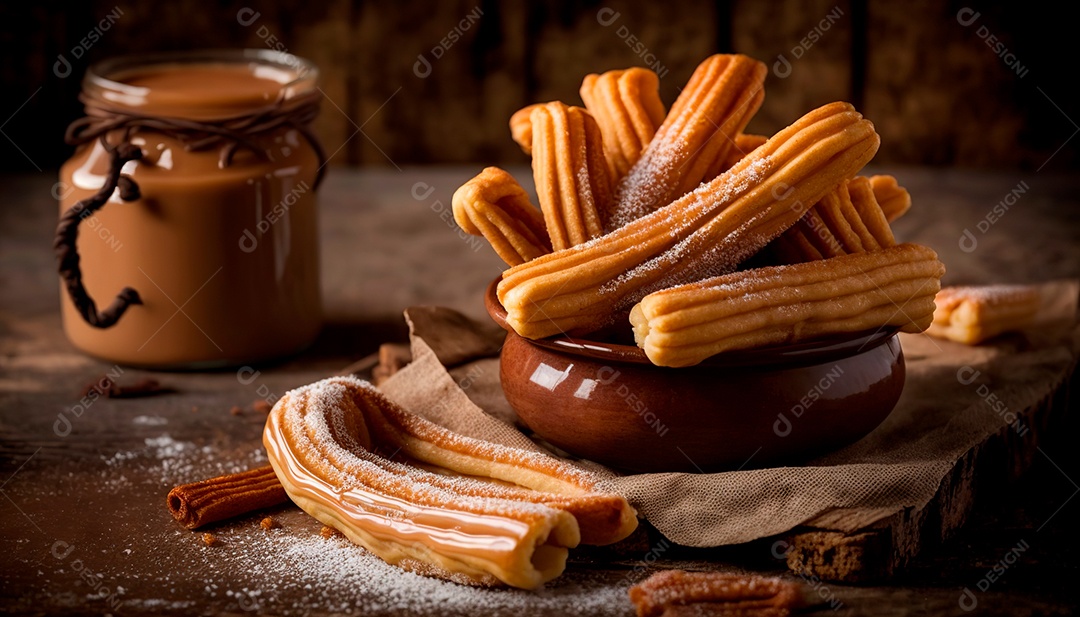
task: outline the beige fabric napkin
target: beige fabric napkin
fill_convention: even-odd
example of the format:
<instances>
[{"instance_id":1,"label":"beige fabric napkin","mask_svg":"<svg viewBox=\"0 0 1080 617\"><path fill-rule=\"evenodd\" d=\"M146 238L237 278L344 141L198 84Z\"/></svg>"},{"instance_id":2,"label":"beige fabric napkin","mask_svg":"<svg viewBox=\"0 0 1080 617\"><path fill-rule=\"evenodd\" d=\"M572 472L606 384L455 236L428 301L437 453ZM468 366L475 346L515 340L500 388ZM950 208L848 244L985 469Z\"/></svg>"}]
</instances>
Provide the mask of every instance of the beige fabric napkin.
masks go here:
<instances>
[{"instance_id":1,"label":"beige fabric napkin","mask_svg":"<svg viewBox=\"0 0 1080 617\"><path fill-rule=\"evenodd\" d=\"M921 507L928 503L955 460L996 432L1030 430L1023 412L1059 387L1071 374L1080 355L1080 331L1076 317L1079 281L1061 281L1042 285L1044 304L1036 327L975 348L922 335L901 335L907 369L907 383L898 405L881 426L855 444L798 466L704 474L670 473L619 475L592 462L576 461L595 475L602 488L624 495L652 525L672 541L689 546L714 546L738 543L782 533L800 525L850 532L909 507ZM411 411L464 435L522 448L541 449L514 425L516 417L501 393L497 354L504 334L493 325L478 324L448 309L417 306L406 311L414 361L381 386L388 396Z\"/></svg>"}]
</instances>

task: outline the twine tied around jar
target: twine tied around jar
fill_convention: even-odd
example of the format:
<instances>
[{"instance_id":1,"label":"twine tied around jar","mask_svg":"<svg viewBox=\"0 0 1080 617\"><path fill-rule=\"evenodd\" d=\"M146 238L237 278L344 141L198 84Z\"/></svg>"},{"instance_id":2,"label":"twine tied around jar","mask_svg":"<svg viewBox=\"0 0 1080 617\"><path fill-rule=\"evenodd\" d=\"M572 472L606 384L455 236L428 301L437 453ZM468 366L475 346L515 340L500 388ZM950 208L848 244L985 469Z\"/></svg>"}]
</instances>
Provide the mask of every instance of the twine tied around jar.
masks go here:
<instances>
[{"instance_id":1,"label":"twine tied around jar","mask_svg":"<svg viewBox=\"0 0 1080 617\"><path fill-rule=\"evenodd\" d=\"M272 155L252 140L259 136L286 126L297 130L309 143L317 155L319 164L314 183L315 189L322 182L326 160L325 153L309 125L318 113L320 94L313 91L290 97L283 91L275 102L245 114L204 122L179 118L141 114L126 108L114 106L98 99L80 95L80 101L85 104L86 116L70 123L65 134L66 144L78 146L98 139L110 158L109 168L104 185L97 193L76 203L60 217L53 246L59 264L58 271L76 308L88 324L97 328L112 327L130 306L143 304L138 292L130 287L124 287L111 304L100 312L83 284L77 249L78 225L104 206L116 190L123 201L134 201L140 198L139 188L132 178L121 173L125 163L142 159L144 153L130 142L132 135L143 129L165 134L182 142L187 151L203 151L219 147L219 168L230 166L238 149L245 148L262 160L272 160ZM122 139L115 146L108 141L108 134L122 131Z\"/></svg>"}]
</instances>

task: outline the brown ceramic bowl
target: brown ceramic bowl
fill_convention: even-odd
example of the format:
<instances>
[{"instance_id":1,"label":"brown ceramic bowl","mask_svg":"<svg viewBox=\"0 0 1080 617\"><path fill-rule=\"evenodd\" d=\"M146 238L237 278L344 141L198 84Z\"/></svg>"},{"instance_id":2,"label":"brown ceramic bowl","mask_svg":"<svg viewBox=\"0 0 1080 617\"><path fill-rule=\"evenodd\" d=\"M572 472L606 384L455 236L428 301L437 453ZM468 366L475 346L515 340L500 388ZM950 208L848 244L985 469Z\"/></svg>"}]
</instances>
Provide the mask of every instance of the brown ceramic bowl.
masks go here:
<instances>
[{"instance_id":1,"label":"brown ceramic bowl","mask_svg":"<svg viewBox=\"0 0 1080 617\"><path fill-rule=\"evenodd\" d=\"M905 364L895 328L807 343L721 353L691 368L669 368L654 366L639 347L560 337L531 341L516 334L506 323L506 312L496 297L497 278L484 295L488 312L508 333L501 355L501 382L507 399L522 421L537 435L572 454L624 470L642 472L684 471L699 472L795 463L857 441L879 425L892 410L900 396L905 378Z\"/></svg>"}]
</instances>

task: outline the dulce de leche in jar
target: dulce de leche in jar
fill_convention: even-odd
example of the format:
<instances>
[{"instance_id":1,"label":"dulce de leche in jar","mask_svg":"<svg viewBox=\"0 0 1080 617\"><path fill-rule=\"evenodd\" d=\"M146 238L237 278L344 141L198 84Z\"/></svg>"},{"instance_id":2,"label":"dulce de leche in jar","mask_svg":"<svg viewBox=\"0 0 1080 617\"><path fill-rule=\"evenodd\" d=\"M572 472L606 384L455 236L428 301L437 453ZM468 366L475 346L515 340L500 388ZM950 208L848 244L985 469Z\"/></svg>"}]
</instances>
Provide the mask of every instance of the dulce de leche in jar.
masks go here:
<instances>
[{"instance_id":1,"label":"dulce de leche in jar","mask_svg":"<svg viewBox=\"0 0 1080 617\"><path fill-rule=\"evenodd\" d=\"M310 63L291 55L264 50L234 50L115 59L89 68L81 97L87 114L69 127L66 139L78 149L60 170L61 217L54 246L60 263L63 329L74 346L88 354L114 363L153 368L208 368L258 362L299 351L313 341L320 328L320 309L316 193L325 160L309 125L318 111L317 71Z\"/></svg>"}]
</instances>

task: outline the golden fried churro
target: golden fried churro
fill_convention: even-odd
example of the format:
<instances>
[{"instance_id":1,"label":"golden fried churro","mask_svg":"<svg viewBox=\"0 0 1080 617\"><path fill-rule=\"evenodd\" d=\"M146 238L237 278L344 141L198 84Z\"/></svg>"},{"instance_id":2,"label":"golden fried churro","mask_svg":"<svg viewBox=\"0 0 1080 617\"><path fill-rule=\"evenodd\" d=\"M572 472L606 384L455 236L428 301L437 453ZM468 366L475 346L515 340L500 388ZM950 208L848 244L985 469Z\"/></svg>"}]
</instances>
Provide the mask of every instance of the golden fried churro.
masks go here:
<instances>
[{"instance_id":1,"label":"golden fried churro","mask_svg":"<svg viewBox=\"0 0 1080 617\"><path fill-rule=\"evenodd\" d=\"M657 292L646 297L630 312L637 342L654 364L675 367L694 365L711 356L727 350L744 349L800 341L833 334L865 331L892 325L905 332L921 332L930 326L934 312L934 298L945 270L933 250L917 244L904 244L889 248L805 263L747 270Z\"/></svg>"},{"instance_id":2,"label":"golden fried churro","mask_svg":"<svg viewBox=\"0 0 1080 617\"><path fill-rule=\"evenodd\" d=\"M494 167L489 167L457 189L452 200L455 221L467 233L484 236L499 256L510 266L518 265L552 251L542 215L530 202L527 193L507 171Z\"/></svg>"},{"instance_id":3,"label":"golden fried churro","mask_svg":"<svg viewBox=\"0 0 1080 617\"><path fill-rule=\"evenodd\" d=\"M731 148L726 154L724 161L719 167L719 172L723 172L732 167L740 160L767 141L768 137L760 135L740 133L734 138L734 143ZM710 177L703 180L707 181L713 179Z\"/></svg>"},{"instance_id":4,"label":"golden fried churro","mask_svg":"<svg viewBox=\"0 0 1080 617\"><path fill-rule=\"evenodd\" d=\"M538 106L531 112L533 167L537 194L553 249L560 250L585 242L604 233L602 214L610 205L612 188L608 175L601 134L597 123L584 108L566 106L559 101Z\"/></svg>"},{"instance_id":5,"label":"golden fried churro","mask_svg":"<svg viewBox=\"0 0 1080 617\"><path fill-rule=\"evenodd\" d=\"M911 197L908 191L899 185L895 177L888 175L876 175L869 178L871 186L877 200L884 212L888 222L892 222L907 212L911 205Z\"/></svg>"},{"instance_id":6,"label":"golden fried churro","mask_svg":"<svg viewBox=\"0 0 1080 617\"><path fill-rule=\"evenodd\" d=\"M506 584L524 588L535 588L563 572L568 549L582 542L611 543L628 536L637 525L635 513L622 497L594 491L591 477L552 456L467 438L438 426L398 407L367 383L350 377L335 377L289 392L276 404L267 421L263 439L272 466L290 498L306 512L388 562L420 573L478 585Z\"/></svg>"},{"instance_id":7,"label":"golden fried churro","mask_svg":"<svg viewBox=\"0 0 1080 617\"><path fill-rule=\"evenodd\" d=\"M963 286L942 288L937 296L937 307L928 334L938 337L970 345L974 345L1005 332L1020 330L1032 324L1041 304L1041 296L1038 287L1022 285L989 285L985 286Z\"/></svg>"},{"instance_id":8,"label":"golden fried churro","mask_svg":"<svg viewBox=\"0 0 1080 617\"><path fill-rule=\"evenodd\" d=\"M654 574L644 581L630 588L629 595L636 608L638 617L658 617L672 615L702 616L711 615L759 617L783 617L805 604L798 584L776 578L715 572L689 572L677 570L665 570Z\"/></svg>"},{"instance_id":9,"label":"golden fried churro","mask_svg":"<svg viewBox=\"0 0 1080 617\"><path fill-rule=\"evenodd\" d=\"M895 240L882 208L878 204L869 179L861 176L840 184L813 207L793 226L785 232L770 245L774 260L782 264L799 263L854 253L877 250L895 245Z\"/></svg>"},{"instance_id":10,"label":"golden fried churro","mask_svg":"<svg viewBox=\"0 0 1080 617\"><path fill-rule=\"evenodd\" d=\"M768 70L764 64L744 55L714 55L701 63L672 107L668 115L639 159L616 187L615 201L607 229L615 229L668 204L697 187L704 180L717 176L722 170L734 140L760 106L764 97L763 82Z\"/></svg>"},{"instance_id":11,"label":"golden fried churro","mask_svg":"<svg viewBox=\"0 0 1080 617\"><path fill-rule=\"evenodd\" d=\"M875 153L880 141L871 124L846 103L834 103L812 111L776 135L724 174L667 206L591 242L547 255L507 270L497 288L498 297L508 313L507 320L517 333L528 338L539 338L562 332L584 333L603 326L649 292L727 271L754 253L799 219L807 208L843 180L852 177Z\"/></svg>"},{"instance_id":12,"label":"golden fried churro","mask_svg":"<svg viewBox=\"0 0 1080 617\"><path fill-rule=\"evenodd\" d=\"M585 106L597 121L603 136L604 149L611 178L615 183L626 174L652 139L665 117L665 109L659 95L659 78L652 70L635 67L624 70L616 70L586 76L579 91Z\"/></svg>"},{"instance_id":13,"label":"golden fried churro","mask_svg":"<svg viewBox=\"0 0 1080 617\"><path fill-rule=\"evenodd\" d=\"M532 131L531 114L533 110L541 106L543 104L534 104L525 107L519 110L512 115L509 122L512 138L521 148L525 154L532 154Z\"/></svg>"}]
</instances>

